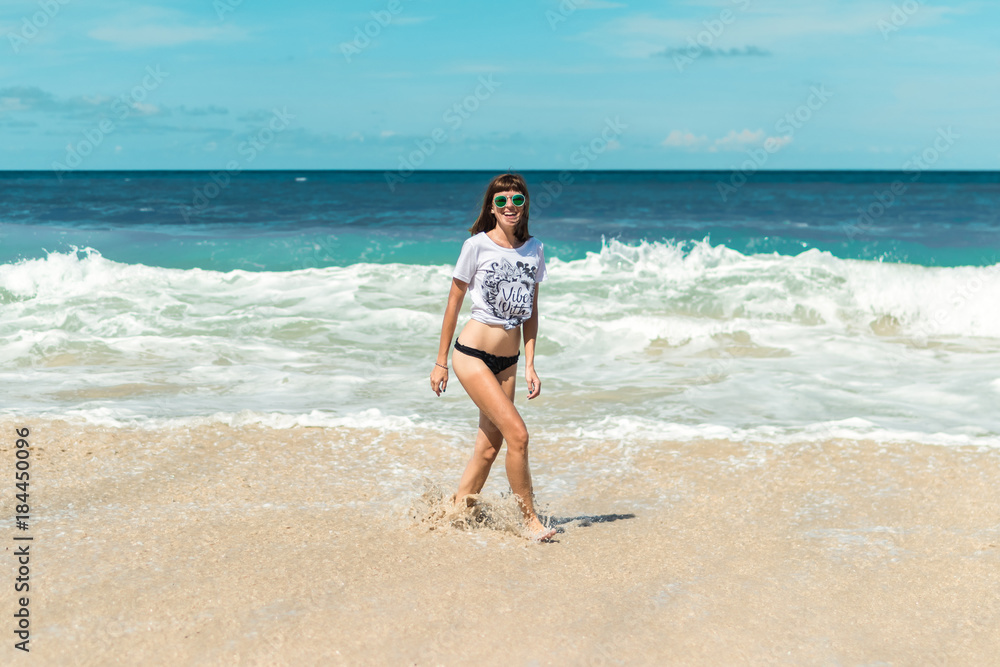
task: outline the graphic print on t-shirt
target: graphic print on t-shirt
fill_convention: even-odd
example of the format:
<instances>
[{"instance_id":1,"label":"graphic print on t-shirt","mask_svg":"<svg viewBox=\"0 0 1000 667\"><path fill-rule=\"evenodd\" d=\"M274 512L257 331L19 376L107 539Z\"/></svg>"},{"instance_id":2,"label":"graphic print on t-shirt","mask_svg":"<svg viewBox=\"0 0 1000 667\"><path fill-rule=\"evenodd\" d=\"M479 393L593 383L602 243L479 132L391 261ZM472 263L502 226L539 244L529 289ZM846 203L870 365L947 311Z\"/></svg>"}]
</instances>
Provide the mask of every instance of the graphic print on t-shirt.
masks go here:
<instances>
[{"instance_id":1,"label":"graphic print on t-shirt","mask_svg":"<svg viewBox=\"0 0 1000 667\"><path fill-rule=\"evenodd\" d=\"M483 292L486 302L496 317L507 321L506 329L519 326L530 312L534 291L536 267L519 261L514 266L504 258L489 265L483 281Z\"/></svg>"}]
</instances>

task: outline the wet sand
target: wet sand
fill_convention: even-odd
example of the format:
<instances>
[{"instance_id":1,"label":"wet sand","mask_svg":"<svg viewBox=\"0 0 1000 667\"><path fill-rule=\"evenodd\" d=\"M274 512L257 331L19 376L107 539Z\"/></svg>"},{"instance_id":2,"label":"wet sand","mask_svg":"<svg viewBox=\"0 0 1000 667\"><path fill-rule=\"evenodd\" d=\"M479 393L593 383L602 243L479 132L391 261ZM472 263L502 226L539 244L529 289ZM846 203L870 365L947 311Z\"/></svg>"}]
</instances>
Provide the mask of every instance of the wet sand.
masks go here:
<instances>
[{"instance_id":1,"label":"wet sand","mask_svg":"<svg viewBox=\"0 0 1000 667\"><path fill-rule=\"evenodd\" d=\"M31 654L14 650L9 620L1 663L48 665L354 665L865 664L872 665L995 664L1000 648L1000 451L844 441L782 446L711 441L622 448L616 443L533 442L532 463L540 508L561 530L552 544L530 545L504 521L511 502L496 495L505 477L499 461L484 495L484 509L501 518L475 528L457 529L434 502L434 484L450 491L469 453L427 435L344 429L239 427L107 428L73 422L0 419L0 467L13 471L14 426L32 430ZM4 618L14 613L13 480L3 492Z\"/></svg>"}]
</instances>

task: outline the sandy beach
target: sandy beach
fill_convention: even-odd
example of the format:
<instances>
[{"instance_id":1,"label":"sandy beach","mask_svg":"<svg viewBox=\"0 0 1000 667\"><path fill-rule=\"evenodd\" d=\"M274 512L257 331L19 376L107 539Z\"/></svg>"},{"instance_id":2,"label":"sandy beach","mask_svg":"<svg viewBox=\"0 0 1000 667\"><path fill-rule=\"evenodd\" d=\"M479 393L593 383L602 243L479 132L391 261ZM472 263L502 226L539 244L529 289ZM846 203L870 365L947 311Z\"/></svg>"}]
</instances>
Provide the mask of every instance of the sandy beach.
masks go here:
<instances>
[{"instance_id":1,"label":"sandy beach","mask_svg":"<svg viewBox=\"0 0 1000 667\"><path fill-rule=\"evenodd\" d=\"M505 479L497 468L480 502L488 520L459 527L434 500L448 491L466 456L457 448L434 446L425 434L350 429L235 427L107 428L72 421L2 420L2 465L14 468L13 428L29 426L32 444L31 655L15 650L8 630L3 664L85 665L376 664L414 665L797 664L991 664L1000 651L1000 572L998 568L1000 455L996 450L838 441L783 446L727 442L663 443L634 456L622 473L585 478L553 495L561 470L573 467L561 442L539 442L533 452L536 492L543 514L561 530L552 544L531 544L513 533L510 500L497 494ZM5 567L9 583L15 578L12 490L3 494ZM384 481L414 466L427 470L406 493ZM374 438L382 457L353 445ZM9 587L3 614L10 620L16 603ZM613 442L589 455L609 456Z\"/></svg>"}]
</instances>

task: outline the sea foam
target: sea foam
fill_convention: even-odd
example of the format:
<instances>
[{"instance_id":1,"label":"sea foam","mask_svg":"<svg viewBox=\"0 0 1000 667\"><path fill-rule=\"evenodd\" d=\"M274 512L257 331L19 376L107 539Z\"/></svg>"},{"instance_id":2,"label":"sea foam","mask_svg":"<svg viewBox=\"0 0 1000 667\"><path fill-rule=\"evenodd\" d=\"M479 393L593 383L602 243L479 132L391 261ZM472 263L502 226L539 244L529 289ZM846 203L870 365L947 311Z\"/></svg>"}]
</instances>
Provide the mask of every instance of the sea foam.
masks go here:
<instances>
[{"instance_id":1,"label":"sea foam","mask_svg":"<svg viewBox=\"0 0 1000 667\"><path fill-rule=\"evenodd\" d=\"M707 241L622 243L613 239L580 260L548 259L548 275L540 290L540 325L535 366L543 380L543 395L523 407L528 418L558 428L600 432L611 418L639 419L665 437L682 438L685 428L707 436L716 428L729 437L804 437L817 425L864 419L853 435L903 434L917 439L992 438L1000 431L990 400L996 394L1000 341L1000 266L943 268L839 258L814 249L795 255L746 255ZM216 414L288 415L273 425L327 425L378 413L380 421L418 418L457 433L469 423L471 406L456 377L440 399L430 392L428 377L436 353L451 265L367 264L285 271L174 269L116 262L89 248L0 266L0 352L9 413L89 414L109 419L203 418Z\"/></svg>"}]
</instances>

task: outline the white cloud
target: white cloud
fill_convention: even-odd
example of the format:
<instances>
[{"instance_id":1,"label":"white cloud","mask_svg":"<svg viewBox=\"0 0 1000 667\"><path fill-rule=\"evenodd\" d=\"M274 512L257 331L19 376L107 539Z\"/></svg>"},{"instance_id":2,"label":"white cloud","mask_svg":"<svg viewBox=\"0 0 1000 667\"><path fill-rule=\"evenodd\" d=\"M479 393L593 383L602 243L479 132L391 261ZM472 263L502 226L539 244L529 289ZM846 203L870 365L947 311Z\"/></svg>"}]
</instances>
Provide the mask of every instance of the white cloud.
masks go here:
<instances>
[{"instance_id":1,"label":"white cloud","mask_svg":"<svg viewBox=\"0 0 1000 667\"><path fill-rule=\"evenodd\" d=\"M629 58L647 58L656 53L661 52L668 44L679 43L684 44L686 36L697 34L697 29L692 34L692 24L688 21L660 19L644 14L623 17L611 20L600 29L581 35L584 39L601 45L607 50L619 56Z\"/></svg>"},{"instance_id":2,"label":"white cloud","mask_svg":"<svg viewBox=\"0 0 1000 667\"><path fill-rule=\"evenodd\" d=\"M161 112L160 108L156 105L139 102L136 102L131 105L132 110L142 115L155 115Z\"/></svg>"},{"instance_id":3,"label":"white cloud","mask_svg":"<svg viewBox=\"0 0 1000 667\"><path fill-rule=\"evenodd\" d=\"M82 96L60 99L36 86L16 86L0 89L0 111L9 112L32 111L42 112L87 113L98 109L113 98L102 95Z\"/></svg>"},{"instance_id":4,"label":"white cloud","mask_svg":"<svg viewBox=\"0 0 1000 667\"><path fill-rule=\"evenodd\" d=\"M747 128L739 132L732 130L724 137L717 139L709 149L712 153L720 150L727 151L740 151L745 149L750 146L762 144L766 135L763 130L751 131Z\"/></svg>"},{"instance_id":5,"label":"white cloud","mask_svg":"<svg viewBox=\"0 0 1000 667\"><path fill-rule=\"evenodd\" d=\"M697 136L689 131L672 130L665 140L660 145L671 148L692 148L708 141L706 136Z\"/></svg>"},{"instance_id":6,"label":"white cloud","mask_svg":"<svg viewBox=\"0 0 1000 667\"><path fill-rule=\"evenodd\" d=\"M699 58L714 58L759 57L772 55L770 51L752 45L748 45L741 48L734 47L727 49L707 47L674 47L666 49L652 55L672 58L688 59Z\"/></svg>"},{"instance_id":7,"label":"white cloud","mask_svg":"<svg viewBox=\"0 0 1000 667\"><path fill-rule=\"evenodd\" d=\"M103 25L88 32L88 36L97 40L114 44L122 48L134 48L171 46L202 41L230 41L247 38L245 32L231 24L220 25L204 22L198 25L190 25L190 18L175 10L152 6L134 6L107 21Z\"/></svg>"},{"instance_id":8,"label":"white cloud","mask_svg":"<svg viewBox=\"0 0 1000 667\"><path fill-rule=\"evenodd\" d=\"M214 41L232 38L234 31L225 27L165 26L147 25L145 26L110 26L98 28L89 32L88 36L100 41L108 42L124 48L171 46L199 41Z\"/></svg>"},{"instance_id":9,"label":"white cloud","mask_svg":"<svg viewBox=\"0 0 1000 667\"><path fill-rule=\"evenodd\" d=\"M730 151L734 152L743 151L749 148L764 146L771 152L775 152L792 143L793 139L792 135L778 136L768 136L763 129L752 131L747 128L740 131L731 130L724 136L717 139L706 149L710 152ZM675 140L680 141L685 139L684 135L676 131L671 133L671 137L676 134ZM667 145L666 140L662 145Z\"/></svg>"},{"instance_id":10,"label":"white cloud","mask_svg":"<svg viewBox=\"0 0 1000 667\"><path fill-rule=\"evenodd\" d=\"M729 2L709 3L720 8L714 12L706 7L706 14L686 19L661 18L651 13L637 13L610 20L598 30L584 33L581 37L621 57L645 58L685 48L698 41L699 35L708 31L703 21L716 19L722 10L732 11L733 19L718 35L708 33L709 41L700 45L723 51L720 55L760 55L791 42L812 43L815 39L833 35L852 35L879 36L878 22L889 18L893 7L863 2L845 2L841 0L816 0L807 4L796 1L794 5L753 3L744 11L742 5ZM960 13L957 9L922 6L913 16L912 25L933 25L947 22L947 14ZM732 50L751 45L759 52L739 54Z\"/></svg>"},{"instance_id":11,"label":"white cloud","mask_svg":"<svg viewBox=\"0 0 1000 667\"><path fill-rule=\"evenodd\" d=\"M780 136L768 136L762 128L755 131L746 128L740 131L730 130L727 134L712 141L705 135L698 135L686 130L672 130L668 136L661 142L661 146L672 149L702 150L707 149L708 152L730 151L741 151L754 147L763 146L771 152L776 152L791 143L793 139L792 135Z\"/></svg>"}]
</instances>

